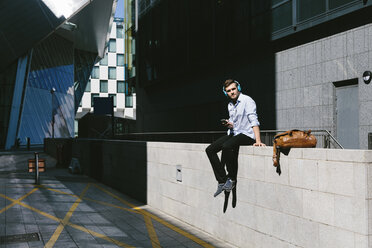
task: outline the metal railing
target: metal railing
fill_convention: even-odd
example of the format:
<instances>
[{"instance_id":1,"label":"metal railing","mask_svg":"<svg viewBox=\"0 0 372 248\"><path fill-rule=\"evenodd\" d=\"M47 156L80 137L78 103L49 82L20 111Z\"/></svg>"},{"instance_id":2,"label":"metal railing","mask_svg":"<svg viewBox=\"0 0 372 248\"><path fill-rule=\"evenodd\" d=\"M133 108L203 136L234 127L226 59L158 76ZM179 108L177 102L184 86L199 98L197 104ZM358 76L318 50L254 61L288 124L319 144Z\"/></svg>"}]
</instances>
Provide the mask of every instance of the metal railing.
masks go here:
<instances>
[{"instance_id":1,"label":"metal railing","mask_svg":"<svg viewBox=\"0 0 372 248\"><path fill-rule=\"evenodd\" d=\"M331 133L327 130L311 130L311 132L317 139L317 148L327 148L344 149L343 147ZM263 143L272 145L273 140L275 135L279 133L286 132L283 130L265 130L261 131L261 139Z\"/></svg>"},{"instance_id":2,"label":"metal railing","mask_svg":"<svg viewBox=\"0 0 372 248\"><path fill-rule=\"evenodd\" d=\"M197 132L157 132L135 133L129 133L121 135L115 135L115 139L125 140L148 141L172 142L193 143L211 143L227 133L224 131L201 131Z\"/></svg>"},{"instance_id":3,"label":"metal railing","mask_svg":"<svg viewBox=\"0 0 372 248\"><path fill-rule=\"evenodd\" d=\"M174 142L193 143L211 143L216 140L220 137L227 133L224 131L201 131L199 132L157 132L135 133L130 133L122 135L116 136L115 135L115 139L125 140L148 141ZM317 148L330 148L343 149L342 145L336 140L328 130L311 130L312 134L317 138ZM272 145L274 137L277 133L286 132L282 130L261 130L261 139L263 143L270 146Z\"/></svg>"}]
</instances>

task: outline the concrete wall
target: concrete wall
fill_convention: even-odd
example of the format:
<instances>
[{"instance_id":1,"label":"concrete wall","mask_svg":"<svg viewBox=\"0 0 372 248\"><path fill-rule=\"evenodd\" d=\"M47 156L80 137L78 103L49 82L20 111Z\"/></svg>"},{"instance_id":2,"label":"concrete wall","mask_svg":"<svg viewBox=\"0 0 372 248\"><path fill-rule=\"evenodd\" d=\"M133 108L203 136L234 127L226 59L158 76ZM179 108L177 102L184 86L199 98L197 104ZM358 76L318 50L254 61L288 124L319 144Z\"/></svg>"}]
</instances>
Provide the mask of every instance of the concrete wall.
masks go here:
<instances>
[{"instance_id":1,"label":"concrete wall","mask_svg":"<svg viewBox=\"0 0 372 248\"><path fill-rule=\"evenodd\" d=\"M78 159L82 170L82 173L116 189L129 196L141 202L146 203L147 173L147 163L146 142L139 142L112 140L87 139L44 139L44 149L46 153L56 158L60 165L64 167L68 167L72 157ZM56 152L58 146L60 149L61 153Z\"/></svg>"},{"instance_id":2,"label":"concrete wall","mask_svg":"<svg viewBox=\"0 0 372 248\"><path fill-rule=\"evenodd\" d=\"M238 201L235 209L231 209L231 199L226 213L223 215L223 194L215 198L213 196L217 184L205 152L206 144L194 144L147 142L147 194L148 204L154 207L239 247L310 247L332 247L363 248L372 247L372 200L372 151L354 150L292 149L288 157L281 156L282 176L277 175L271 161L272 147L263 148L241 147L239 161L237 192ZM182 166L182 183L176 180L177 166Z\"/></svg>"},{"instance_id":3,"label":"concrete wall","mask_svg":"<svg viewBox=\"0 0 372 248\"><path fill-rule=\"evenodd\" d=\"M119 141L111 140L87 139L74 139L73 146L72 156L78 158L84 174L90 176L103 183L110 186L135 199L144 203L147 201L146 196L146 172L146 142Z\"/></svg>"},{"instance_id":4,"label":"concrete wall","mask_svg":"<svg viewBox=\"0 0 372 248\"><path fill-rule=\"evenodd\" d=\"M362 76L364 71L368 70L372 70L372 25L370 24L344 32L276 53L276 114L277 112L276 126L278 130L284 130L296 128L326 129L337 135L337 128L335 125L335 89L333 82L350 79L358 78L359 98L359 141L361 149L368 149L368 133L372 131L372 84L366 85L363 81Z\"/></svg>"},{"instance_id":5,"label":"concrete wall","mask_svg":"<svg viewBox=\"0 0 372 248\"><path fill-rule=\"evenodd\" d=\"M213 197L217 184L205 152L206 144L173 143L83 139L74 139L72 143L72 156L78 158L85 174L90 175L132 197L230 243L239 247L284 247L288 248L301 247L317 248L323 247L372 248L372 164L372 151L358 150L312 149L292 149L288 156L281 155L282 175L278 177L272 164L272 147L241 147L240 152L237 191L237 205L234 210L231 206L231 198L226 214L223 213L223 194L215 198ZM181 182L177 181L177 171L181 168Z\"/></svg>"},{"instance_id":6,"label":"concrete wall","mask_svg":"<svg viewBox=\"0 0 372 248\"><path fill-rule=\"evenodd\" d=\"M58 167L62 167L67 168L70 164L72 154L72 145L73 139L71 138L45 138L44 141L44 151L56 159L56 166Z\"/></svg>"}]
</instances>

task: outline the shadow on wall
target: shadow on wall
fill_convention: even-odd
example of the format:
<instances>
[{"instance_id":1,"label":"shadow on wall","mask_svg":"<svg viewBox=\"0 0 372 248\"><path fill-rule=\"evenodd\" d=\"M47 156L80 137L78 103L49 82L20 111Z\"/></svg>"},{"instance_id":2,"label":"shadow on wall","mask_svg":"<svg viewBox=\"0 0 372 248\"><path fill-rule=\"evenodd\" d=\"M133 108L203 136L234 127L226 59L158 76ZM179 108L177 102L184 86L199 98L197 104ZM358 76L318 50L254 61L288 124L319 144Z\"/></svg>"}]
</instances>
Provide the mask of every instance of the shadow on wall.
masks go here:
<instances>
[{"instance_id":1,"label":"shadow on wall","mask_svg":"<svg viewBox=\"0 0 372 248\"><path fill-rule=\"evenodd\" d=\"M71 160L72 154L71 155L72 149L72 143L73 139L69 138L60 138L56 139L49 138L45 138L44 141L44 151L53 157L57 160L56 165L58 167L63 168L67 168L69 165Z\"/></svg>"},{"instance_id":2,"label":"shadow on wall","mask_svg":"<svg viewBox=\"0 0 372 248\"><path fill-rule=\"evenodd\" d=\"M227 108L227 100L222 91L222 83L229 78L235 79L241 83L244 94L251 96L257 102L257 110L261 124L261 129L275 129L276 112L275 87L276 78L274 45L271 39L272 32L272 1L255 1L251 0L241 1L211 1L179 0L181 1L163 1L143 14L139 23L141 27L136 34L137 83L136 87L137 111L137 132L223 131L219 119L228 117Z\"/></svg>"},{"instance_id":3,"label":"shadow on wall","mask_svg":"<svg viewBox=\"0 0 372 248\"><path fill-rule=\"evenodd\" d=\"M84 175L89 176L104 184L116 189L124 194L133 198L145 204L147 203L147 151L146 142L117 141L111 140L89 139L70 139L72 146L66 146L66 151L64 160L71 160L71 157L78 158L80 164ZM45 145L44 150L52 156L57 158L57 145L63 139L45 139ZM72 154L68 157L67 149Z\"/></svg>"}]
</instances>

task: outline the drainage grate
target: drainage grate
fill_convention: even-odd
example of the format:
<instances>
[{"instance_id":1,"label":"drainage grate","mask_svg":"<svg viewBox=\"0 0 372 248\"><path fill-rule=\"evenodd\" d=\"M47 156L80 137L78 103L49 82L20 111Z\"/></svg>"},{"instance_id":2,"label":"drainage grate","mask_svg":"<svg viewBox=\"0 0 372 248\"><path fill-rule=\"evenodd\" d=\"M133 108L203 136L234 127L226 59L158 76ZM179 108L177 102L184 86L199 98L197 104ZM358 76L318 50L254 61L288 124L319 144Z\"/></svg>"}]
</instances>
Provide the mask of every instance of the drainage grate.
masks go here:
<instances>
[{"instance_id":1,"label":"drainage grate","mask_svg":"<svg viewBox=\"0 0 372 248\"><path fill-rule=\"evenodd\" d=\"M11 243L18 243L25 242L38 241L40 240L39 235L38 233L31 233L27 234L12 235L4 236L0 236L0 244Z\"/></svg>"}]
</instances>

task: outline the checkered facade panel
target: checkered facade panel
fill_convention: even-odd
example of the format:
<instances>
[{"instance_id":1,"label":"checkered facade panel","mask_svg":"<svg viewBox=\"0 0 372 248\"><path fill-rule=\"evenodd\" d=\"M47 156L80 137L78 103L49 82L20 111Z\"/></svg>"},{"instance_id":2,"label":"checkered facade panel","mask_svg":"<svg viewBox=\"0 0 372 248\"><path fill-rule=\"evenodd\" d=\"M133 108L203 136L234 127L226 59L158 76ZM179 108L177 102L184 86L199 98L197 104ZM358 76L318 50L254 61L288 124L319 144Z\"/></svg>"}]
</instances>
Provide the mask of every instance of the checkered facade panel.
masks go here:
<instances>
[{"instance_id":1,"label":"checkered facade panel","mask_svg":"<svg viewBox=\"0 0 372 248\"><path fill-rule=\"evenodd\" d=\"M122 117L135 118L135 112L134 108L136 103L135 94L129 94L125 85L124 49L124 35L123 22L116 20L112 26L107 51L105 57L100 62L96 63L93 69L87 86L84 93L77 112L79 113L88 112L93 112L93 97L107 97L111 96L114 97L114 105L115 116Z\"/></svg>"}]
</instances>

